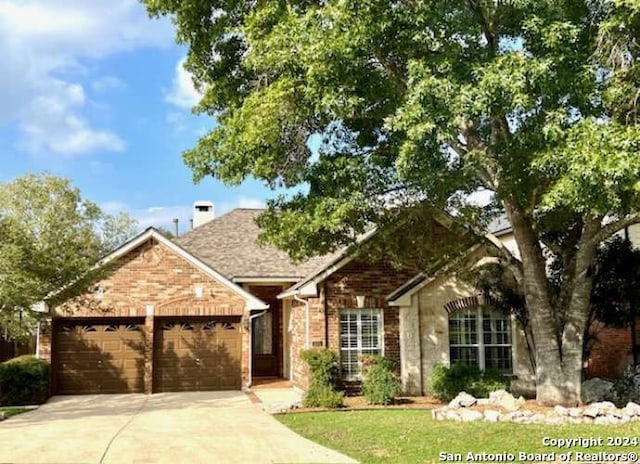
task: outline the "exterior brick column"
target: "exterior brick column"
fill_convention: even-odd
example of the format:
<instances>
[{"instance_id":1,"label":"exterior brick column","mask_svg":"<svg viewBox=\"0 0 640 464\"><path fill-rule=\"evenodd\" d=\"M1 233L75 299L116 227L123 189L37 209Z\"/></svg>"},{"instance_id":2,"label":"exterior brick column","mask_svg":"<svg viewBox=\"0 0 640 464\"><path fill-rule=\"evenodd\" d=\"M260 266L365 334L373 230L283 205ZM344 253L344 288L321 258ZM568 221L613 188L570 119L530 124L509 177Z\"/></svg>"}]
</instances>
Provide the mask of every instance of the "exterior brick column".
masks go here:
<instances>
[{"instance_id":1,"label":"exterior brick column","mask_svg":"<svg viewBox=\"0 0 640 464\"><path fill-rule=\"evenodd\" d=\"M39 326L39 330L38 343L37 350L39 359L51 363L51 351L53 326L51 318L47 318L40 321Z\"/></svg>"},{"instance_id":2,"label":"exterior brick column","mask_svg":"<svg viewBox=\"0 0 640 464\"><path fill-rule=\"evenodd\" d=\"M148 305L147 308L144 326L144 338L145 342L144 357L144 391L147 395L153 393L153 358L154 336L154 309L153 305Z\"/></svg>"}]
</instances>

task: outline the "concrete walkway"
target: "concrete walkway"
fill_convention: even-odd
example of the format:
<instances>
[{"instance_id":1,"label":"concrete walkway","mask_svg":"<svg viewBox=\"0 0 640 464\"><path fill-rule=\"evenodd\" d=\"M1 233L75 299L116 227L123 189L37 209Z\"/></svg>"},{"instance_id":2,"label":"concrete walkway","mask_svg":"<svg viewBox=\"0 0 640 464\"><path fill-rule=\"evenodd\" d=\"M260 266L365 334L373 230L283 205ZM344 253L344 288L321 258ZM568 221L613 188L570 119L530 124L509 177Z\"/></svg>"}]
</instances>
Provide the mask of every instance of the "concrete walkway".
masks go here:
<instances>
[{"instance_id":1,"label":"concrete walkway","mask_svg":"<svg viewBox=\"0 0 640 464\"><path fill-rule=\"evenodd\" d=\"M301 407L302 401L302 393L294 388L270 388L266 389L256 389L251 391L259 401L260 407L265 411L272 414L276 413L287 412L292 409Z\"/></svg>"},{"instance_id":2,"label":"concrete walkway","mask_svg":"<svg viewBox=\"0 0 640 464\"><path fill-rule=\"evenodd\" d=\"M291 431L251 402L242 392L195 392L191 393L167 393L151 395L101 395L54 397L48 403L37 410L19 415L0 423L0 462L23 463L213 463L355 463L352 459L305 439Z\"/></svg>"}]
</instances>

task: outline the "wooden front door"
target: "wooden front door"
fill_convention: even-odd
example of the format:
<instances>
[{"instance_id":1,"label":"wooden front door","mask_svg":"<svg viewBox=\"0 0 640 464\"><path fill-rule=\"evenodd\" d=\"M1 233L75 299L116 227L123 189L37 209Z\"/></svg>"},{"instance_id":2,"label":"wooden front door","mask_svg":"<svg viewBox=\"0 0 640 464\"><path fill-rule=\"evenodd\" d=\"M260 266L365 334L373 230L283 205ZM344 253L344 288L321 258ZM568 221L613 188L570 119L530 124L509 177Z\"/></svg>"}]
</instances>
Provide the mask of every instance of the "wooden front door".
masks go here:
<instances>
[{"instance_id":1,"label":"wooden front door","mask_svg":"<svg viewBox=\"0 0 640 464\"><path fill-rule=\"evenodd\" d=\"M252 326L252 364L253 376L271 376L276 377L280 375L279 369L280 337L280 300L268 301L270 308L264 315L253 319Z\"/></svg>"}]
</instances>

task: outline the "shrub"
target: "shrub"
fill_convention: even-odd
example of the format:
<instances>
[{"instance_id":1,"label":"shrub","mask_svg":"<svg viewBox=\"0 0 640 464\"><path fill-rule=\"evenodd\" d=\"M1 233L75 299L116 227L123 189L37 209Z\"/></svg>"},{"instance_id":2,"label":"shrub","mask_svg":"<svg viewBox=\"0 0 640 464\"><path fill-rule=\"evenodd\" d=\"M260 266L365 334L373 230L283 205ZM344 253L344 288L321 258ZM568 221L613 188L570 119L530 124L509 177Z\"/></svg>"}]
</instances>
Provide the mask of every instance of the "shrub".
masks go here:
<instances>
[{"instance_id":1,"label":"shrub","mask_svg":"<svg viewBox=\"0 0 640 464\"><path fill-rule=\"evenodd\" d=\"M396 369L395 362L391 359L379 356L367 356L362 359L364 373L363 384L363 393L366 400L369 404L375 404L386 405L391 404L399 393L401 387L399 382L395 373Z\"/></svg>"},{"instance_id":2,"label":"shrub","mask_svg":"<svg viewBox=\"0 0 640 464\"><path fill-rule=\"evenodd\" d=\"M611 399L618 407L624 407L629 402L640 403L640 366L635 369L631 368L631 367L627 369L622 377L613 383Z\"/></svg>"},{"instance_id":3,"label":"shrub","mask_svg":"<svg viewBox=\"0 0 640 464\"><path fill-rule=\"evenodd\" d=\"M31 355L25 355L10 360L0 364L0 405L18 405L39 404L43 403L47 400L49 391L49 364Z\"/></svg>"},{"instance_id":4,"label":"shrub","mask_svg":"<svg viewBox=\"0 0 640 464\"><path fill-rule=\"evenodd\" d=\"M489 393L496 390L507 388L507 382L503 375L497 370L490 369L483 371L474 366L469 366L461 363L457 363L449 367L439 364L434 367L431 378L431 389L434 395L441 400L448 401L454 398L459 392L464 391L476 397L488 397Z\"/></svg>"},{"instance_id":5,"label":"shrub","mask_svg":"<svg viewBox=\"0 0 640 464\"><path fill-rule=\"evenodd\" d=\"M306 407L317 407L336 408L343 405L343 393L336 390L336 385L338 362L338 357L336 353L327 349L315 349L311 350L306 350L301 352L301 357L309 367L310 377L309 387L303 399L303 405Z\"/></svg>"},{"instance_id":6,"label":"shrub","mask_svg":"<svg viewBox=\"0 0 640 464\"><path fill-rule=\"evenodd\" d=\"M344 393L337 391L334 387L327 385L322 385L312 382L303 399L303 405L306 407L338 408L343 406L343 401Z\"/></svg>"}]
</instances>

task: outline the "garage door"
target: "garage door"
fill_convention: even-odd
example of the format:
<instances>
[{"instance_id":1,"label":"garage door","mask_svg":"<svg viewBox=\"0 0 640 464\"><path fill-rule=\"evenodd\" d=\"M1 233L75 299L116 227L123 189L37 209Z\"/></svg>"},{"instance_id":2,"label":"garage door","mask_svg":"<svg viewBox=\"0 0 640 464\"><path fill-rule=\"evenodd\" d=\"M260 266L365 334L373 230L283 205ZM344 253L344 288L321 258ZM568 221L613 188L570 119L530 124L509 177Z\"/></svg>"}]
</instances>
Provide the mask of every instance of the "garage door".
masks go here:
<instances>
[{"instance_id":1,"label":"garage door","mask_svg":"<svg viewBox=\"0 0 640 464\"><path fill-rule=\"evenodd\" d=\"M182 318L173 320L156 320L154 359L154 392L171 391L238 390L241 386L241 372L240 368L241 350L240 318L216 318L204 319Z\"/></svg>"},{"instance_id":2,"label":"garage door","mask_svg":"<svg viewBox=\"0 0 640 464\"><path fill-rule=\"evenodd\" d=\"M59 321L55 327L55 338L53 347L54 377L54 391L58 394L123 393L144 391L144 333L141 321L127 321L93 322Z\"/></svg>"}]
</instances>

